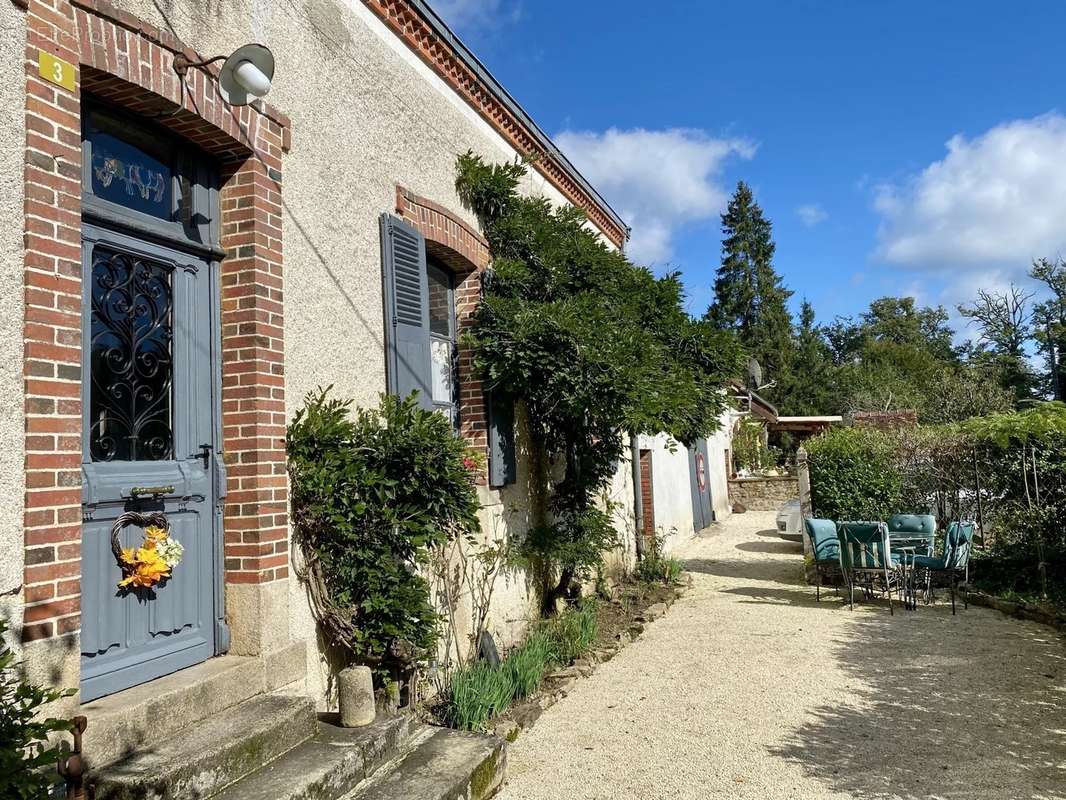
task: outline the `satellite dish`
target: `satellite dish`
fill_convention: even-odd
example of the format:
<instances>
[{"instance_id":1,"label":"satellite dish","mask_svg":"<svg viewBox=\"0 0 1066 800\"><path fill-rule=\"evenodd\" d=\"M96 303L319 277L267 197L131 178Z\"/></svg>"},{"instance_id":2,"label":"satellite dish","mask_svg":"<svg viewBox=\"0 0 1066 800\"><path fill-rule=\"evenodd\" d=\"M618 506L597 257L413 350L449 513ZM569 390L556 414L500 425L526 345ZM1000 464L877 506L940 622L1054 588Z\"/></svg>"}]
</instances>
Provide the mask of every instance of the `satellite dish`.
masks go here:
<instances>
[{"instance_id":1,"label":"satellite dish","mask_svg":"<svg viewBox=\"0 0 1066 800\"><path fill-rule=\"evenodd\" d=\"M275 60L270 50L262 44L252 43L243 46L234 51L225 61L218 77L218 85L219 93L225 102L233 106L242 106L266 95L270 90L275 67Z\"/></svg>"},{"instance_id":2,"label":"satellite dish","mask_svg":"<svg viewBox=\"0 0 1066 800\"><path fill-rule=\"evenodd\" d=\"M747 372L748 378L747 383L749 389L757 391L762 386L763 380L762 368L758 361L754 358L749 358L747 365Z\"/></svg>"}]
</instances>

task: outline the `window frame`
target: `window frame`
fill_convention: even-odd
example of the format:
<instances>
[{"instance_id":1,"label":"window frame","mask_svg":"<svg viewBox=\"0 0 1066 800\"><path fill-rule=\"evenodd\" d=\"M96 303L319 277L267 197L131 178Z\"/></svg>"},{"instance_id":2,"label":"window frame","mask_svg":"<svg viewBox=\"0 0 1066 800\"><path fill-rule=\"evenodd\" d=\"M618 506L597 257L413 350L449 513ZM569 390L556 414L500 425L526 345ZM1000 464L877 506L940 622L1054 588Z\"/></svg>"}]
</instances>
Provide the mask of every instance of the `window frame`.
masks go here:
<instances>
[{"instance_id":1,"label":"window frame","mask_svg":"<svg viewBox=\"0 0 1066 800\"><path fill-rule=\"evenodd\" d=\"M221 231L218 208L218 196L220 189L220 167L214 160L150 118L139 117L89 94L83 97L81 134L82 164L81 172L83 217L95 223L120 227L152 241L176 247L218 260L228 255L220 246ZM89 131L93 114L98 112L112 118L141 132L158 137L170 154L171 183L169 196L171 200L170 219L164 219L104 198L95 194L92 181L93 143ZM188 220L182 220L179 211L183 199L188 200Z\"/></svg>"},{"instance_id":2,"label":"window frame","mask_svg":"<svg viewBox=\"0 0 1066 800\"><path fill-rule=\"evenodd\" d=\"M433 360L433 342L447 343L449 348L451 381L451 400L446 402L431 398L434 409L443 413L459 429L459 401L460 391L458 383L458 350L457 319L455 299L456 293L456 277L453 271L449 269L438 259L427 253L426 258L427 284L430 287L426 298L427 307L431 300L434 275L440 276L442 284L447 285L447 302L449 322L449 335L444 336L434 331L432 325L432 315L429 319L429 327L431 370L435 366Z\"/></svg>"}]
</instances>

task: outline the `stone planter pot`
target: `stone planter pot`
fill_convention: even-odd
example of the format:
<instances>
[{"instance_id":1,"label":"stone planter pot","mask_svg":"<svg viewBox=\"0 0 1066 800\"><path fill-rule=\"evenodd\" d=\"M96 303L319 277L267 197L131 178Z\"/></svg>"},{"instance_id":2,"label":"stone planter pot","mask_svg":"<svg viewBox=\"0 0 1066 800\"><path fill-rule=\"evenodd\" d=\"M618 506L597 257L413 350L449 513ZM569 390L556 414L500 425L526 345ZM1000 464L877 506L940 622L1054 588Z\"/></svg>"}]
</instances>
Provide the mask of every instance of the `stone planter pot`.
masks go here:
<instances>
[{"instance_id":1,"label":"stone planter pot","mask_svg":"<svg viewBox=\"0 0 1066 800\"><path fill-rule=\"evenodd\" d=\"M338 697L341 726L350 728L366 726L373 722L376 716L376 705L371 668L364 666L352 666L341 671L338 676Z\"/></svg>"}]
</instances>

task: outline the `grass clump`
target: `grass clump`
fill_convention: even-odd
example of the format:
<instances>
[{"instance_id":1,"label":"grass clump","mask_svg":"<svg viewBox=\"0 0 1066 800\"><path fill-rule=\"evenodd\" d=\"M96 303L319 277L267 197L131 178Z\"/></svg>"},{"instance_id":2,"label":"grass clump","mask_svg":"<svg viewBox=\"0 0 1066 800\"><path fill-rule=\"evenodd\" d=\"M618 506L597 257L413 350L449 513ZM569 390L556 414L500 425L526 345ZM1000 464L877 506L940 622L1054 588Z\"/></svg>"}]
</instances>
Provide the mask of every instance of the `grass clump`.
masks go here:
<instances>
[{"instance_id":1,"label":"grass clump","mask_svg":"<svg viewBox=\"0 0 1066 800\"><path fill-rule=\"evenodd\" d=\"M595 603L585 603L580 607L564 612L555 618L538 623L524 643L513 649L497 668L483 661L462 667L451 675L445 692L446 696L439 715L443 722L454 729L475 731L485 729L489 721L503 713L513 702L530 696L538 689L546 673L555 668L568 665L589 650L596 639L598 628Z\"/></svg>"},{"instance_id":2,"label":"grass clump","mask_svg":"<svg viewBox=\"0 0 1066 800\"><path fill-rule=\"evenodd\" d=\"M668 585L679 585L683 567L682 562L677 558L665 555L663 551L663 538L659 536L648 538L646 551L638 562L634 571L634 576L639 580L646 583L662 583Z\"/></svg>"}]
</instances>

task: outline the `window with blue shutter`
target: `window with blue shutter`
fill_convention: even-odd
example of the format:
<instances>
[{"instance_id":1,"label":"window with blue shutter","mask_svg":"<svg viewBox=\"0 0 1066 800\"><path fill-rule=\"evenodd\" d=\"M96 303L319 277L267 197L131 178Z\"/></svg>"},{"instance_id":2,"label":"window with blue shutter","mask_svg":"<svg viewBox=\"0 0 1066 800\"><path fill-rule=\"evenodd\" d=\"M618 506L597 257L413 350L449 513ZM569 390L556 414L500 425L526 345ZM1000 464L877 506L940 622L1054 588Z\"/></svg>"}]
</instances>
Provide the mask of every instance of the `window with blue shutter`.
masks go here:
<instances>
[{"instance_id":1,"label":"window with blue shutter","mask_svg":"<svg viewBox=\"0 0 1066 800\"><path fill-rule=\"evenodd\" d=\"M409 224L392 215L382 214L381 230L386 332L387 385L389 392L404 398L417 389L420 404L431 411L434 407L433 396L431 335L428 298L429 294L425 242L420 232Z\"/></svg>"}]
</instances>

